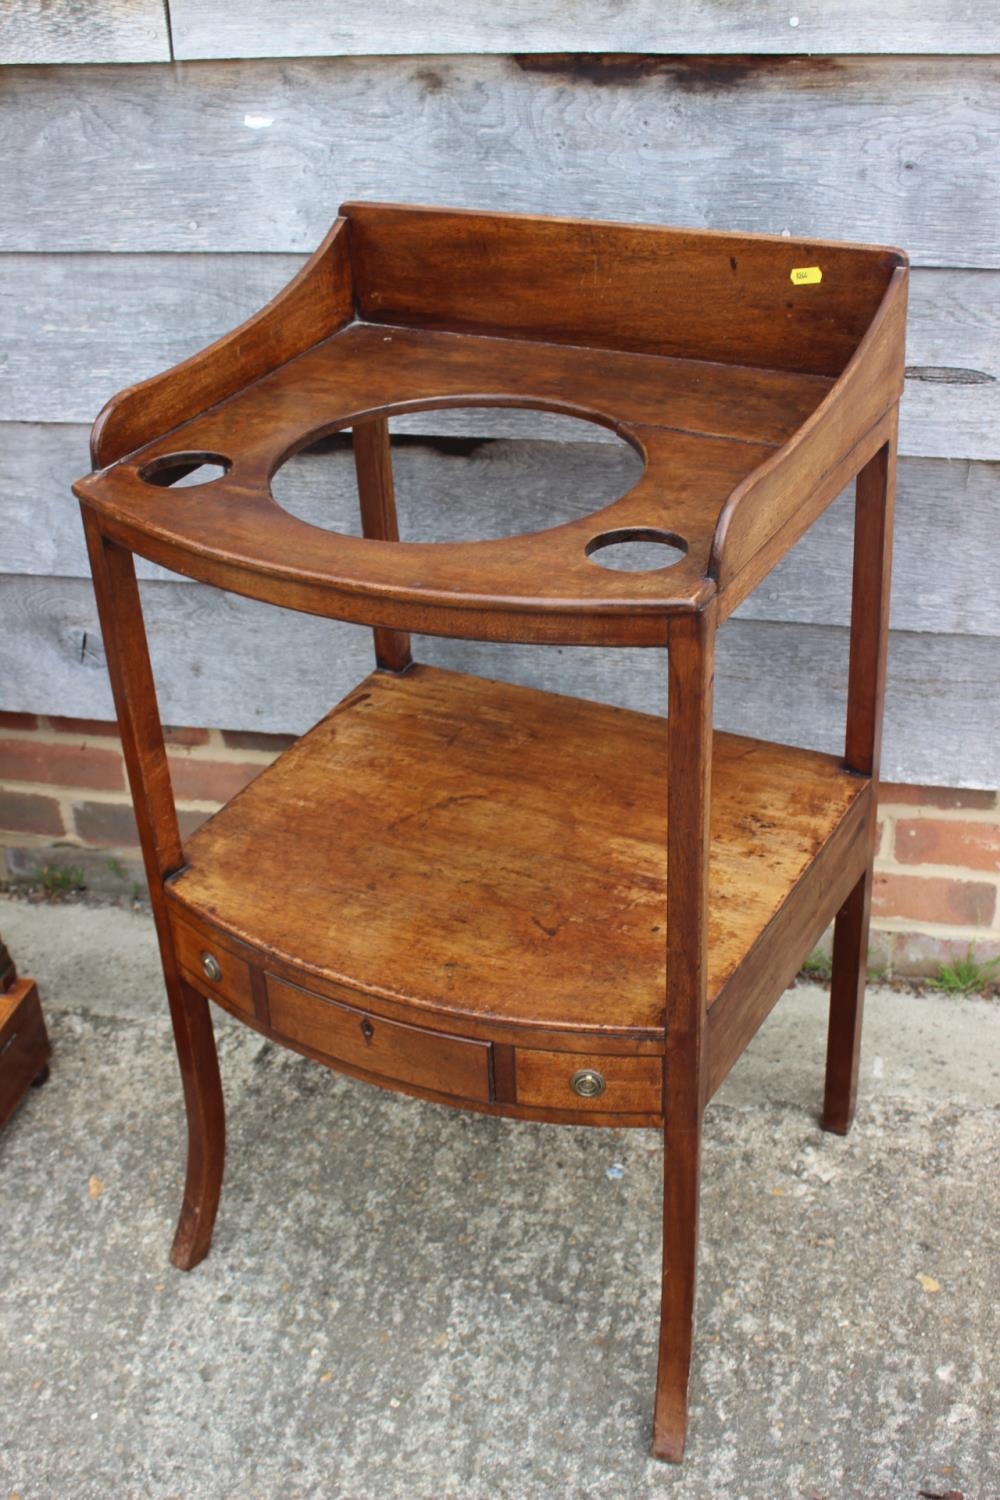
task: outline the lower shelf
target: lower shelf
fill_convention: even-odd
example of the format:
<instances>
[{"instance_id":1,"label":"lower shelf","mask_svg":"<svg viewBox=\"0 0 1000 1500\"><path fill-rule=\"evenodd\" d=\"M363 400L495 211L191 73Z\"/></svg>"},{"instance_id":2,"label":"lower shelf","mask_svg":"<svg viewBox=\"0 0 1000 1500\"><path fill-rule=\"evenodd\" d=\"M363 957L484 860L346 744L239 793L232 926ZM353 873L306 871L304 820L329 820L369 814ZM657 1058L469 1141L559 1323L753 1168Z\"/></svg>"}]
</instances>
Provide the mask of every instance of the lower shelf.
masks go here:
<instances>
[{"instance_id":1,"label":"lower shelf","mask_svg":"<svg viewBox=\"0 0 1000 1500\"><path fill-rule=\"evenodd\" d=\"M660 1115L666 935L666 733L663 719L420 666L399 677L375 673L189 840L185 867L167 885L179 961L188 980L263 1031L349 1071L431 1097L535 1117L573 1116L644 1124ZM710 993L718 1054L709 1067L717 1084L864 867L869 784L843 770L835 757L719 733L714 738L710 901ZM589 1096L573 1078L589 1070L602 1076Z\"/></svg>"}]
</instances>

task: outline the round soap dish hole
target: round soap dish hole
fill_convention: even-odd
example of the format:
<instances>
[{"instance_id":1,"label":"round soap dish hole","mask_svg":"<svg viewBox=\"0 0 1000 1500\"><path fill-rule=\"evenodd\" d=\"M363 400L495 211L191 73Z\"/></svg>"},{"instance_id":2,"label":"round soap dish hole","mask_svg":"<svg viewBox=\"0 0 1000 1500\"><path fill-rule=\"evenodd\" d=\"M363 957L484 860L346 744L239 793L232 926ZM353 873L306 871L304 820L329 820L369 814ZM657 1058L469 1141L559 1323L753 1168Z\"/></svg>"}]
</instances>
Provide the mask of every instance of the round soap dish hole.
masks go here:
<instances>
[{"instance_id":1,"label":"round soap dish hole","mask_svg":"<svg viewBox=\"0 0 1000 1500\"><path fill-rule=\"evenodd\" d=\"M205 485L221 479L231 468L231 460L226 456L211 452L176 452L157 457L140 469L139 476L143 482L159 487L183 488Z\"/></svg>"},{"instance_id":2,"label":"round soap dish hole","mask_svg":"<svg viewBox=\"0 0 1000 1500\"><path fill-rule=\"evenodd\" d=\"M687 553L687 542L677 534L650 527L628 527L601 533L588 542L585 550L588 557L601 567L624 572L643 572L668 568L680 562Z\"/></svg>"}]
</instances>

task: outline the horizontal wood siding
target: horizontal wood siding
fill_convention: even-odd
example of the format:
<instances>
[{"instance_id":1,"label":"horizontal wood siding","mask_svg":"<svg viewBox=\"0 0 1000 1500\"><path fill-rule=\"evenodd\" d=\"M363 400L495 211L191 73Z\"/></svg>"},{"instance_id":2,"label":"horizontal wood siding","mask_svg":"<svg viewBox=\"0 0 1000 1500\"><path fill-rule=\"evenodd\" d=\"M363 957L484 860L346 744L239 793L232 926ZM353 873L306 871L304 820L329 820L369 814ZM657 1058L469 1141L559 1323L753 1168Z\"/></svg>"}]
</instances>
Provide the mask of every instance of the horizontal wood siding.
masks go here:
<instances>
[{"instance_id":1,"label":"horizontal wood siding","mask_svg":"<svg viewBox=\"0 0 1000 1500\"><path fill-rule=\"evenodd\" d=\"M128 63L170 61L171 51L165 0L3 0L0 17L0 64Z\"/></svg>"},{"instance_id":2,"label":"horizontal wood siding","mask_svg":"<svg viewBox=\"0 0 1000 1500\"><path fill-rule=\"evenodd\" d=\"M448 541L541 529L588 513L634 484L642 467L636 455L622 444L579 441L594 430L590 425L549 417L548 424L562 434L576 426L575 441L410 439L395 449L394 473L403 540ZM982 560L994 550L1000 491L1000 464L907 459L900 465L892 615L893 629L940 634L1000 636L1000 568L982 572ZM9 522L3 567L8 574L89 577L81 524L68 483L87 468L85 426L24 426L0 430L0 492L11 497L4 507ZM843 494L740 609L740 617L824 624L848 623L853 522L852 495ZM309 523L357 535L359 514L352 456L345 446L331 444L329 452L300 455L277 473L273 490L282 504ZM166 578L166 570L139 560L140 577ZM947 530L928 551L944 508L949 513ZM649 523L670 528L669 507ZM970 591L969 577L978 577L980 586Z\"/></svg>"},{"instance_id":3,"label":"horizontal wood siding","mask_svg":"<svg viewBox=\"0 0 1000 1500\"><path fill-rule=\"evenodd\" d=\"M7 166L0 247L0 708L101 717L112 711L70 479L87 469L86 427L111 393L194 352L258 308L291 278L346 198L427 202L899 244L914 261L904 405L885 771L894 780L995 787L998 778L1000 429L1000 9L959 0L889 0L880 8L849 0L803 9L769 0L512 1L503 7L458 5L457 0L284 1L84 0L10 0L0 24L0 60L24 64L3 73L0 118ZM304 728L371 666L367 633L217 596L142 564L168 720L279 731ZM630 460L605 433L517 411L413 416L394 428L451 439L399 449L396 466L404 535L457 536L561 519L630 481ZM717 697L720 724L837 750L841 736L851 515L843 496L722 632ZM417 643L427 659L655 710L663 701L661 655ZM299 460L278 480L290 503L318 522L355 524L349 457L336 451ZM171 68L171 30L176 59L244 58Z\"/></svg>"},{"instance_id":4,"label":"horizontal wood siding","mask_svg":"<svg viewBox=\"0 0 1000 1500\"><path fill-rule=\"evenodd\" d=\"M0 249L31 250L304 252L319 244L340 202L350 198L541 212L901 245L917 265L1000 268L1000 59L812 57L716 60L669 58L611 62L529 56L384 58L204 65L194 67L85 68L54 77L44 70L11 71L0 101L0 128L8 164Z\"/></svg>"},{"instance_id":5,"label":"horizontal wood siding","mask_svg":"<svg viewBox=\"0 0 1000 1500\"><path fill-rule=\"evenodd\" d=\"M279 731L301 731L318 718L371 668L370 633L359 627L295 615L188 583L153 582L142 585L164 718L171 723L229 725ZM935 782L947 765L951 785L995 782L1000 723L996 638L898 633L893 636L890 658L884 774L891 781ZM844 627L732 619L720 634L716 680L717 726L835 752L842 751L848 632ZM110 717L112 710L92 592L88 582L21 577L5 580L0 596L0 629L11 657L4 706L84 717ZM621 651L584 648L512 647L419 638L415 645L420 660L653 712L664 706L666 665L661 651ZM39 701L39 683L45 681L44 704Z\"/></svg>"},{"instance_id":6,"label":"horizontal wood siding","mask_svg":"<svg viewBox=\"0 0 1000 1500\"><path fill-rule=\"evenodd\" d=\"M828 4L793 5L787 0L633 0L511 0L501 5L471 4L466 0L345 0L320 5L313 0L243 0L169 0L177 58L252 58L350 54L503 53L511 51L689 53L984 53L1000 51L1000 15L988 4L977 5L965 0L888 0L876 7L863 0L831 0Z\"/></svg>"},{"instance_id":7,"label":"horizontal wood siding","mask_svg":"<svg viewBox=\"0 0 1000 1500\"><path fill-rule=\"evenodd\" d=\"M4 306L6 357L0 368L0 422L85 422L95 414L110 393L176 363L241 321L278 291L302 264L300 256L37 255L0 255L0 293ZM902 411L901 452L920 457L1000 459L1000 272L917 270L912 274L907 349L909 375Z\"/></svg>"}]
</instances>

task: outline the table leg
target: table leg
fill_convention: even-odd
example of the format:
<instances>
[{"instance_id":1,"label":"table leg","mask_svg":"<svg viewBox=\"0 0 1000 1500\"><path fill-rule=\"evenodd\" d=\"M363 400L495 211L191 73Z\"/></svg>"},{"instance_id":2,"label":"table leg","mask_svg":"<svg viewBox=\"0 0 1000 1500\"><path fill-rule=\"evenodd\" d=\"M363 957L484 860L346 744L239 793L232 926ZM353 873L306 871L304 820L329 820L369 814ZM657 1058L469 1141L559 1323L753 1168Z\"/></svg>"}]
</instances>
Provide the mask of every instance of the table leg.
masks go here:
<instances>
[{"instance_id":1,"label":"table leg","mask_svg":"<svg viewBox=\"0 0 1000 1500\"><path fill-rule=\"evenodd\" d=\"M174 1265L189 1270L208 1252L220 1195L225 1149L224 1104L208 1001L181 980L165 905L164 882L184 861L132 553L106 538L92 519L85 514L85 528L104 645L158 939L184 1093L188 1130L188 1156L185 1195L171 1255Z\"/></svg>"},{"instance_id":2,"label":"table leg","mask_svg":"<svg viewBox=\"0 0 1000 1500\"><path fill-rule=\"evenodd\" d=\"M354 423L352 438L363 534L365 538L392 541L399 541L398 522L392 468L389 426L386 418L372 418ZM373 630L376 659L379 667L394 672L402 672L411 664L410 635L405 632L377 626Z\"/></svg>"},{"instance_id":3,"label":"table leg","mask_svg":"<svg viewBox=\"0 0 1000 1500\"><path fill-rule=\"evenodd\" d=\"M686 1436L689 1377L693 1339L699 1199L701 1134L706 1088L704 1036L707 986L707 909L715 612L712 606L701 614L677 617L671 624L669 644L667 944L666 1046L664 1064L664 1215L659 1352L652 1449L654 1457L680 1463Z\"/></svg>"},{"instance_id":4,"label":"table leg","mask_svg":"<svg viewBox=\"0 0 1000 1500\"><path fill-rule=\"evenodd\" d=\"M871 779L867 869L837 916L834 935L823 1126L827 1130L845 1135L853 1122L856 1102L862 1019L867 973L867 955L877 808L878 775L887 650L897 427L894 419L889 440L857 475L853 582L845 762L850 769Z\"/></svg>"}]
</instances>

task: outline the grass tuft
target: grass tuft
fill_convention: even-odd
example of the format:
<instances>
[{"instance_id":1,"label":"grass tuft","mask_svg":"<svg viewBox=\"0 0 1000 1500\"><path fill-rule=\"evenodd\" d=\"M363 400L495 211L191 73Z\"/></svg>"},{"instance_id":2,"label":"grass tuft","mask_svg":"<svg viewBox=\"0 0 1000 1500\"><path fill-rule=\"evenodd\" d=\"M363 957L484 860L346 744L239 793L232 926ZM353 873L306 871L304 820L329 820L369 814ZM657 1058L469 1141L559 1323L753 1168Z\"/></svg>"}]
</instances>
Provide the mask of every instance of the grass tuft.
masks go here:
<instances>
[{"instance_id":1,"label":"grass tuft","mask_svg":"<svg viewBox=\"0 0 1000 1500\"><path fill-rule=\"evenodd\" d=\"M937 976L929 982L931 987L948 994L961 994L984 993L997 979L996 969L1000 962L1000 957L981 963L976 960L971 944L965 957L948 964L940 965Z\"/></svg>"}]
</instances>

